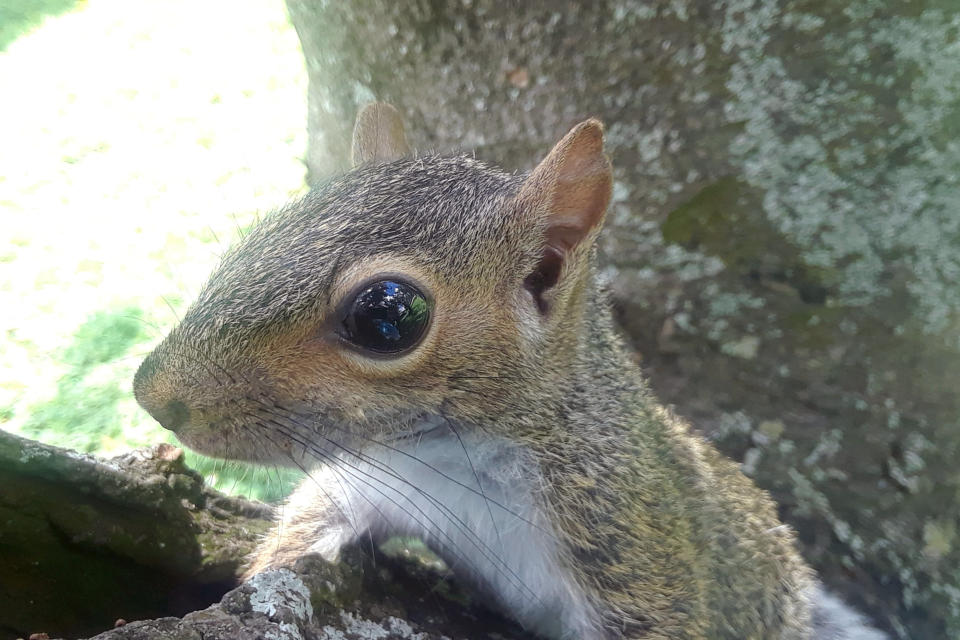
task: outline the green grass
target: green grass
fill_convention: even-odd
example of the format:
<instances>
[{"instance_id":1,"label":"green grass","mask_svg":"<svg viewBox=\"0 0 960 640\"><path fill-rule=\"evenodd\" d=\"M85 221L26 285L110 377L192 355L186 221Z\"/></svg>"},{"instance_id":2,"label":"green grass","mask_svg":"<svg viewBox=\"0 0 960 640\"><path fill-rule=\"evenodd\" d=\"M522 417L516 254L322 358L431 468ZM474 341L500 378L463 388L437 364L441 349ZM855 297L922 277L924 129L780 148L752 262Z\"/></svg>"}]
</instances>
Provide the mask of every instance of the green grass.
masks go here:
<instances>
[{"instance_id":1,"label":"green grass","mask_svg":"<svg viewBox=\"0 0 960 640\"><path fill-rule=\"evenodd\" d=\"M303 189L306 112L306 76L296 35L286 17L282 0L247 3L176 0L33 2L0 0L0 91L5 97L0 129L5 151L0 157L0 310L0 428L50 443L106 456L175 439L136 405L131 392L132 377L141 360L174 325L233 238L260 213L275 208ZM292 487L297 473L215 460L188 453L188 462L220 490L274 500Z\"/></svg>"},{"instance_id":2,"label":"green grass","mask_svg":"<svg viewBox=\"0 0 960 640\"><path fill-rule=\"evenodd\" d=\"M86 452L95 452L109 448L109 441L123 438L125 423L119 404L128 393L121 382L111 376L96 376L98 366L106 365L124 356L132 346L145 338L141 310L132 308L95 313L77 330L72 341L59 355L60 363L66 367L66 373L56 382L56 394L50 399L32 407L22 429L24 435Z\"/></svg>"},{"instance_id":3,"label":"green grass","mask_svg":"<svg viewBox=\"0 0 960 640\"><path fill-rule=\"evenodd\" d=\"M46 17L63 13L72 9L79 3L75 0L5 0L0 3L0 52L6 49L9 44L25 33L41 24Z\"/></svg>"}]
</instances>

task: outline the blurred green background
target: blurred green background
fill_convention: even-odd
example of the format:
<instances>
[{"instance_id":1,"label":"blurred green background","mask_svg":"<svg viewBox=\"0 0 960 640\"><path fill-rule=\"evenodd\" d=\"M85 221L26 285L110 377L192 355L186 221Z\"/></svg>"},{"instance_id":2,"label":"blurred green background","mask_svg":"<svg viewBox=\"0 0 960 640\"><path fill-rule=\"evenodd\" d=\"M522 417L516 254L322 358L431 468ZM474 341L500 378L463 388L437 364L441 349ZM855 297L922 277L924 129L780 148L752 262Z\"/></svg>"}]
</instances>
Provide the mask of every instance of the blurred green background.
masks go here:
<instances>
[{"instance_id":1,"label":"blurred green background","mask_svg":"<svg viewBox=\"0 0 960 640\"><path fill-rule=\"evenodd\" d=\"M172 327L239 230L304 189L303 155L306 143L306 78L302 54L281 0L249 2L155 0L124 2L116 0L0 0L0 92L4 95L0 132L4 152L0 156L0 330L0 428L50 443L107 456L174 438L137 407L131 393L132 376L144 355ZM296 475L283 469L246 467L189 454L189 462L221 490L263 499L275 499L291 488Z\"/></svg>"}]
</instances>

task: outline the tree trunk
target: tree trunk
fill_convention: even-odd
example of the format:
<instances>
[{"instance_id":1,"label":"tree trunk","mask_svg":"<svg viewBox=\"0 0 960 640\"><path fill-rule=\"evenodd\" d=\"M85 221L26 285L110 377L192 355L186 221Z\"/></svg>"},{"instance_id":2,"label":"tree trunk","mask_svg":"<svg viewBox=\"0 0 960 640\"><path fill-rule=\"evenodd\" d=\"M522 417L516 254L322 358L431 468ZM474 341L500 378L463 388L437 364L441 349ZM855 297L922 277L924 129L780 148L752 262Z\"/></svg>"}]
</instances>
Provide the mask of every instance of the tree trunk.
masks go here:
<instances>
[{"instance_id":1,"label":"tree trunk","mask_svg":"<svg viewBox=\"0 0 960 640\"><path fill-rule=\"evenodd\" d=\"M772 0L500 3L491 0L345 3L287 0L310 71L308 168L314 181L346 168L351 125L358 106L373 99L390 101L406 116L410 141L422 150L467 151L509 169L529 169L571 125L588 116L602 117L617 177L601 250L622 326L638 349L657 393L717 443L780 502L784 518L799 529L806 555L826 580L904 637L960 636L960 547L956 535L960 506L958 414L960 273L960 78L957 6L946 1L812 0L781 4Z\"/></svg>"}]
</instances>

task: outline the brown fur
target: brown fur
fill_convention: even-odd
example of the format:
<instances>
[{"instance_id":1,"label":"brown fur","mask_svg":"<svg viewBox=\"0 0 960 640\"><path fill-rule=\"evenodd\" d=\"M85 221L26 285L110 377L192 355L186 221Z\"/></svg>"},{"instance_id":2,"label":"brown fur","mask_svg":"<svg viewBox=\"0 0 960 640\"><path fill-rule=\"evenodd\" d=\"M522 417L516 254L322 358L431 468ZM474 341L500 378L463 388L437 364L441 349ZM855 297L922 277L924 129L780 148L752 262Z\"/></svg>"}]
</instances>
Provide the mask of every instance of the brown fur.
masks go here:
<instances>
[{"instance_id":1,"label":"brown fur","mask_svg":"<svg viewBox=\"0 0 960 640\"><path fill-rule=\"evenodd\" d=\"M392 111L378 107L358 120L354 157L366 163L267 219L228 254L180 325L146 360L135 380L136 399L192 447L214 455L250 460L308 463L309 451L276 428L295 416L309 416L316 442L348 444L359 438L401 434L423 412L438 412L521 445L533 454L544 479L548 513L562 543L562 561L600 613L610 638L808 638L810 572L796 553L792 532L778 521L770 499L654 399L617 335L594 270L593 245L610 197L611 171L602 149L602 125L590 119L571 131L528 178L507 175L466 157L394 159L407 145ZM435 302L431 325L420 347L396 359L372 358L343 343L334 332L344 297L366 278L377 273L402 273L424 286ZM330 508L304 490L290 499L280 528L264 544L251 570L288 562L307 550L333 519Z\"/></svg>"}]
</instances>

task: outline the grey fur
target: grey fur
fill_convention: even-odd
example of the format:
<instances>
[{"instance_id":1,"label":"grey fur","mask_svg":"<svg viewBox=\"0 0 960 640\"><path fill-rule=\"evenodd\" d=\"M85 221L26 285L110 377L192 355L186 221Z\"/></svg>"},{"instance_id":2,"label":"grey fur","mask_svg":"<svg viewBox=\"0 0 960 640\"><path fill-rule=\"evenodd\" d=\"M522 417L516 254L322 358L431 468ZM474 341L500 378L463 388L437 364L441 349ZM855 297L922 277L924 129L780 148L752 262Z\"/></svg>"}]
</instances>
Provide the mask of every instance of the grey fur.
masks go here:
<instances>
[{"instance_id":1,"label":"grey fur","mask_svg":"<svg viewBox=\"0 0 960 640\"><path fill-rule=\"evenodd\" d=\"M136 399L190 446L215 455L314 467L283 513L282 524L261 547L250 571L290 561L311 550L334 556L345 541L368 532L380 537L397 532L424 535L449 564L507 614L549 638L737 639L751 637L808 640L811 636L811 573L795 551L792 531L779 523L771 500L652 397L636 365L614 330L605 294L597 283L592 248L609 197L610 167L602 153L602 127L589 120L566 135L529 178L508 175L465 157L410 159L360 167L268 218L227 255L177 329L147 358L135 377ZM387 269L427 280L436 303L433 323L421 346L398 360L378 360L353 350L335 330L353 278ZM561 254L563 269L538 293L529 278L542 275ZM843 623L833 609L820 609L826 628Z\"/></svg>"}]
</instances>

